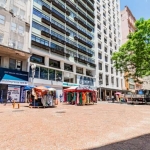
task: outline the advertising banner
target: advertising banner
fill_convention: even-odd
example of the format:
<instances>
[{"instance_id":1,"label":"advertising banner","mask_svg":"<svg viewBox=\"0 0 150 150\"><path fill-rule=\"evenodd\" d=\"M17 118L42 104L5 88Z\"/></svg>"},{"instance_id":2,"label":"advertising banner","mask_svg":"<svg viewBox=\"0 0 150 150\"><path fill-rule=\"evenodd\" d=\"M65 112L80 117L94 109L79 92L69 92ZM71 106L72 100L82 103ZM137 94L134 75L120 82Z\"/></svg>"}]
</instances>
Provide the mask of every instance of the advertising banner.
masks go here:
<instances>
[{"instance_id":1,"label":"advertising banner","mask_svg":"<svg viewBox=\"0 0 150 150\"><path fill-rule=\"evenodd\" d=\"M28 72L21 71L15 70L4 68L0 68L0 83L3 84L19 85L27 85L28 83Z\"/></svg>"},{"instance_id":2,"label":"advertising banner","mask_svg":"<svg viewBox=\"0 0 150 150\"><path fill-rule=\"evenodd\" d=\"M95 86L95 79L90 77L83 76L77 75L77 84L81 85L90 86Z\"/></svg>"},{"instance_id":3,"label":"advertising banner","mask_svg":"<svg viewBox=\"0 0 150 150\"><path fill-rule=\"evenodd\" d=\"M11 101L14 100L17 102L20 102L20 86L8 86L8 93L7 98L9 103L9 98Z\"/></svg>"}]
</instances>

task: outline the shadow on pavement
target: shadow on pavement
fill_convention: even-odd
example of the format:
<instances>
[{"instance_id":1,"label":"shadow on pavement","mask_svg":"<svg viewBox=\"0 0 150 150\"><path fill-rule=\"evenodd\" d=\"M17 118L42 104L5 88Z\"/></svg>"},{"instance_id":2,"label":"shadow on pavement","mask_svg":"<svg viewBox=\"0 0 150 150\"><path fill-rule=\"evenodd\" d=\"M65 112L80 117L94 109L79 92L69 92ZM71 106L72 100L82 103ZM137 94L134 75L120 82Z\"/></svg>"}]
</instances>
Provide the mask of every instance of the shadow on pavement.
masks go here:
<instances>
[{"instance_id":1,"label":"shadow on pavement","mask_svg":"<svg viewBox=\"0 0 150 150\"><path fill-rule=\"evenodd\" d=\"M141 136L140 136L130 139L114 143L99 147L90 149L87 150L150 150L150 134L146 134Z\"/></svg>"}]
</instances>

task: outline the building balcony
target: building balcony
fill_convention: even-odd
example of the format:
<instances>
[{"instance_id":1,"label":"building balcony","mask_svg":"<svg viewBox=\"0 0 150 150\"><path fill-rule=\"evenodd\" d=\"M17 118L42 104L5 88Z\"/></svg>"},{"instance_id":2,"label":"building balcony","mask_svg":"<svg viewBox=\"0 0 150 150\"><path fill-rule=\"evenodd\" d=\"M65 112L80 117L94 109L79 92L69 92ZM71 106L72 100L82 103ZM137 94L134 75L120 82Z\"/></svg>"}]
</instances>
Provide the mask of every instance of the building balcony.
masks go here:
<instances>
[{"instance_id":1,"label":"building balcony","mask_svg":"<svg viewBox=\"0 0 150 150\"><path fill-rule=\"evenodd\" d=\"M88 26L85 27L91 32L92 30L93 29Z\"/></svg>"},{"instance_id":2,"label":"building balcony","mask_svg":"<svg viewBox=\"0 0 150 150\"><path fill-rule=\"evenodd\" d=\"M95 26L94 19L93 21L87 17L87 21L93 26Z\"/></svg>"},{"instance_id":3,"label":"building balcony","mask_svg":"<svg viewBox=\"0 0 150 150\"><path fill-rule=\"evenodd\" d=\"M86 42L81 39L78 38L78 41L86 46L88 44Z\"/></svg>"},{"instance_id":4,"label":"building balcony","mask_svg":"<svg viewBox=\"0 0 150 150\"><path fill-rule=\"evenodd\" d=\"M65 41L59 38L54 35L51 35L51 39L52 39L62 44L65 44Z\"/></svg>"},{"instance_id":5,"label":"building balcony","mask_svg":"<svg viewBox=\"0 0 150 150\"><path fill-rule=\"evenodd\" d=\"M42 35L49 38L51 37L50 33L44 32L46 31L41 31L41 35Z\"/></svg>"},{"instance_id":6,"label":"building balcony","mask_svg":"<svg viewBox=\"0 0 150 150\"><path fill-rule=\"evenodd\" d=\"M70 16L70 12L67 8L66 13L69 17Z\"/></svg>"},{"instance_id":7,"label":"building balcony","mask_svg":"<svg viewBox=\"0 0 150 150\"><path fill-rule=\"evenodd\" d=\"M83 13L79 8L78 10L78 14L86 20L87 18L85 14L83 14Z\"/></svg>"},{"instance_id":8,"label":"building balcony","mask_svg":"<svg viewBox=\"0 0 150 150\"><path fill-rule=\"evenodd\" d=\"M48 20L44 18L41 18L41 22L42 22L49 26L51 25L51 22Z\"/></svg>"},{"instance_id":9,"label":"building balcony","mask_svg":"<svg viewBox=\"0 0 150 150\"><path fill-rule=\"evenodd\" d=\"M32 40L31 43L33 45L46 50L49 50L49 46L47 46L45 45Z\"/></svg>"},{"instance_id":10,"label":"building balcony","mask_svg":"<svg viewBox=\"0 0 150 150\"><path fill-rule=\"evenodd\" d=\"M49 14L51 13L51 10L47 7L43 5L42 7L42 11L43 10Z\"/></svg>"},{"instance_id":11,"label":"building balcony","mask_svg":"<svg viewBox=\"0 0 150 150\"><path fill-rule=\"evenodd\" d=\"M87 65L87 61L83 59L78 57L74 57L74 60L82 63Z\"/></svg>"},{"instance_id":12,"label":"building balcony","mask_svg":"<svg viewBox=\"0 0 150 150\"><path fill-rule=\"evenodd\" d=\"M77 26L70 21L67 20L66 23L68 25L73 28L73 29L77 31Z\"/></svg>"},{"instance_id":13,"label":"building balcony","mask_svg":"<svg viewBox=\"0 0 150 150\"><path fill-rule=\"evenodd\" d=\"M90 63L89 64L91 67L96 68L96 64Z\"/></svg>"},{"instance_id":14,"label":"building balcony","mask_svg":"<svg viewBox=\"0 0 150 150\"><path fill-rule=\"evenodd\" d=\"M66 35L69 36L70 36L70 33L66 31Z\"/></svg>"},{"instance_id":15,"label":"building balcony","mask_svg":"<svg viewBox=\"0 0 150 150\"><path fill-rule=\"evenodd\" d=\"M95 12L92 13L91 11L87 10L87 13L93 18L95 18L94 13Z\"/></svg>"},{"instance_id":16,"label":"building balcony","mask_svg":"<svg viewBox=\"0 0 150 150\"><path fill-rule=\"evenodd\" d=\"M78 32L79 32L83 35L87 37L87 34L78 28Z\"/></svg>"},{"instance_id":17,"label":"building balcony","mask_svg":"<svg viewBox=\"0 0 150 150\"><path fill-rule=\"evenodd\" d=\"M80 19L78 17L78 23L82 25L84 27L86 27L86 23L85 23Z\"/></svg>"},{"instance_id":18,"label":"building balcony","mask_svg":"<svg viewBox=\"0 0 150 150\"><path fill-rule=\"evenodd\" d=\"M64 23L66 22L65 17L64 17L59 14L54 10L52 8L52 16L56 17L58 19Z\"/></svg>"},{"instance_id":19,"label":"building balcony","mask_svg":"<svg viewBox=\"0 0 150 150\"><path fill-rule=\"evenodd\" d=\"M61 28L55 24L53 23L51 23L51 26L57 30L65 34L66 33L65 29Z\"/></svg>"},{"instance_id":20,"label":"building balcony","mask_svg":"<svg viewBox=\"0 0 150 150\"><path fill-rule=\"evenodd\" d=\"M51 0L45 0L48 1L50 3L53 1Z\"/></svg>"},{"instance_id":21,"label":"building balcony","mask_svg":"<svg viewBox=\"0 0 150 150\"><path fill-rule=\"evenodd\" d=\"M86 50L82 49L83 48L78 48L78 51L84 54L87 54Z\"/></svg>"},{"instance_id":22,"label":"building balcony","mask_svg":"<svg viewBox=\"0 0 150 150\"><path fill-rule=\"evenodd\" d=\"M93 12L94 10L94 3L93 5L87 0L86 3L87 1L87 5Z\"/></svg>"},{"instance_id":23,"label":"building balcony","mask_svg":"<svg viewBox=\"0 0 150 150\"><path fill-rule=\"evenodd\" d=\"M66 4L75 11L77 11L76 5L71 2L70 0L66 0Z\"/></svg>"},{"instance_id":24,"label":"building balcony","mask_svg":"<svg viewBox=\"0 0 150 150\"><path fill-rule=\"evenodd\" d=\"M92 44L87 43L85 44L90 48L94 47L91 45Z\"/></svg>"},{"instance_id":25,"label":"building balcony","mask_svg":"<svg viewBox=\"0 0 150 150\"><path fill-rule=\"evenodd\" d=\"M78 0L78 4L83 10L87 10L85 6L80 2Z\"/></svg>"},{"instance_id":26,"label":"building balcony","mask_svg":"<svg viewBox=\"0 0 150 150\"><path fill-rule=\"evenodd\" d=\"M66 42L66 46L67 46L75 50L79 49L78 48L77 46L72 44L68 42Z\"/></svg>"},{"instance_id":27,"label":"building balcony","mask_svg":"<svg viewBox=\"0 0 150 150\"><path fill-rule=\"evenodd\" d=\"M92 37L87 34L86 33L86 37L91 40L92 40Z\"/></svg>"},{"instance_id":28,"label":"building balcony","mask_svg":"<svg viewBox=\"0 0 150 150\"><path fill-rule=\"evenodd\" d=\"M65 52L64 51L53 48L50 48L51 52L54 53L59 54L57 55L65 56Z\"/></svg>"},{"instance_id":29,"label":"building balcony","mask_svg":"<svg viewBox=\"0 0 150 150\"><path fill-rule=\"evenodd\" d=\"M67 11L66 10L65 7L64 7L59 3L60 2L56 0L52 0L52 4L56 7L58 8L63 12Z\"/></svg>"}]
</instances>

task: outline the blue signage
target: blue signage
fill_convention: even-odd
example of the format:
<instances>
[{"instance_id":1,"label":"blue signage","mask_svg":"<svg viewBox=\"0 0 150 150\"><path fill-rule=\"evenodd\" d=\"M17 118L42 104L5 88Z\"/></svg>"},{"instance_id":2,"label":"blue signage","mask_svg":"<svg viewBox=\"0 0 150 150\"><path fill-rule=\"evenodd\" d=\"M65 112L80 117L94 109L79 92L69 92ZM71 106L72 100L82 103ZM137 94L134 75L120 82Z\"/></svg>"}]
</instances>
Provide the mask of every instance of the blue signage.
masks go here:
<instances>
[{"instance_id":1,"label":"blue signage","mask_svg":"<svg viewBox=\"0 0 150 150\"><path fill-rule=\"evenodd\" d=\"M0 68L0 83L5 84L21 85L27 85L28 83L28 72L15 70L4 68Z\"/></svg>"},{"instance_id":2,"label":"blue signage","mask_svg":"<svg viewBox=\"0 0 150 150\"><path fill-rule=\"evenodd\" d=\"M138 93L139 95L143 95L143 93L144 95L143 90L139 90Z\"/></svg>"}]
</instances>

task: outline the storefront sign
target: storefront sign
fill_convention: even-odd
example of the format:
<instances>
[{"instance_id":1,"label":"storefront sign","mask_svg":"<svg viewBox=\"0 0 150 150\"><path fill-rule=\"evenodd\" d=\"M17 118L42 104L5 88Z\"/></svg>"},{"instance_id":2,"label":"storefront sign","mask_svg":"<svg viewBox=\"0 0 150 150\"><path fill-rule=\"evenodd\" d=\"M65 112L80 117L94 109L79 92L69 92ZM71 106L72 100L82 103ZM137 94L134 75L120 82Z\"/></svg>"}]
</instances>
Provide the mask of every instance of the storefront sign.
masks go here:
<instances>
[{"instance_id":1,"label":"storefront sign","mask_svg":"<svg viewBox=\"0 0 150 150\"><path fill-rule=\"evenodd\" d=\"M73 83L63 82L63 86L80 86L77 84Z\"/></svg>"},{"instance_id":2,"label":"storefront sign","mask_svg":"<svg viewBox=\"0 0 150 150\"><path fill-rule=\"evenodd\" d=\"M11 101L14 100L17 102L21 101L20 100L20 86L8 86L8 91L7 98L9 103L9 99L11 99Z\"/></svg>"},{"instance_id":3,"label":"storefront sign","mask_svg":"<svg viewBox=\"0 0 150 150\"><path fill-rule=\"evenodd\" d=\"M8 69L6 68L0 68L0 82L1 84L5 84L20 85L27 85L28 83L28 72L21 71Z\"/></svg>"},{"instance_id":4,"label":"storefront sign","mask_svg":"<svg viewBox=\"0 0 150 150\"><path fill-rule=\"evenodd\" d=\"M77 84L82 85L91 86L95 86L95 79L90 77L83 76L77 75Z\"/></svg>"}]
</instances>

